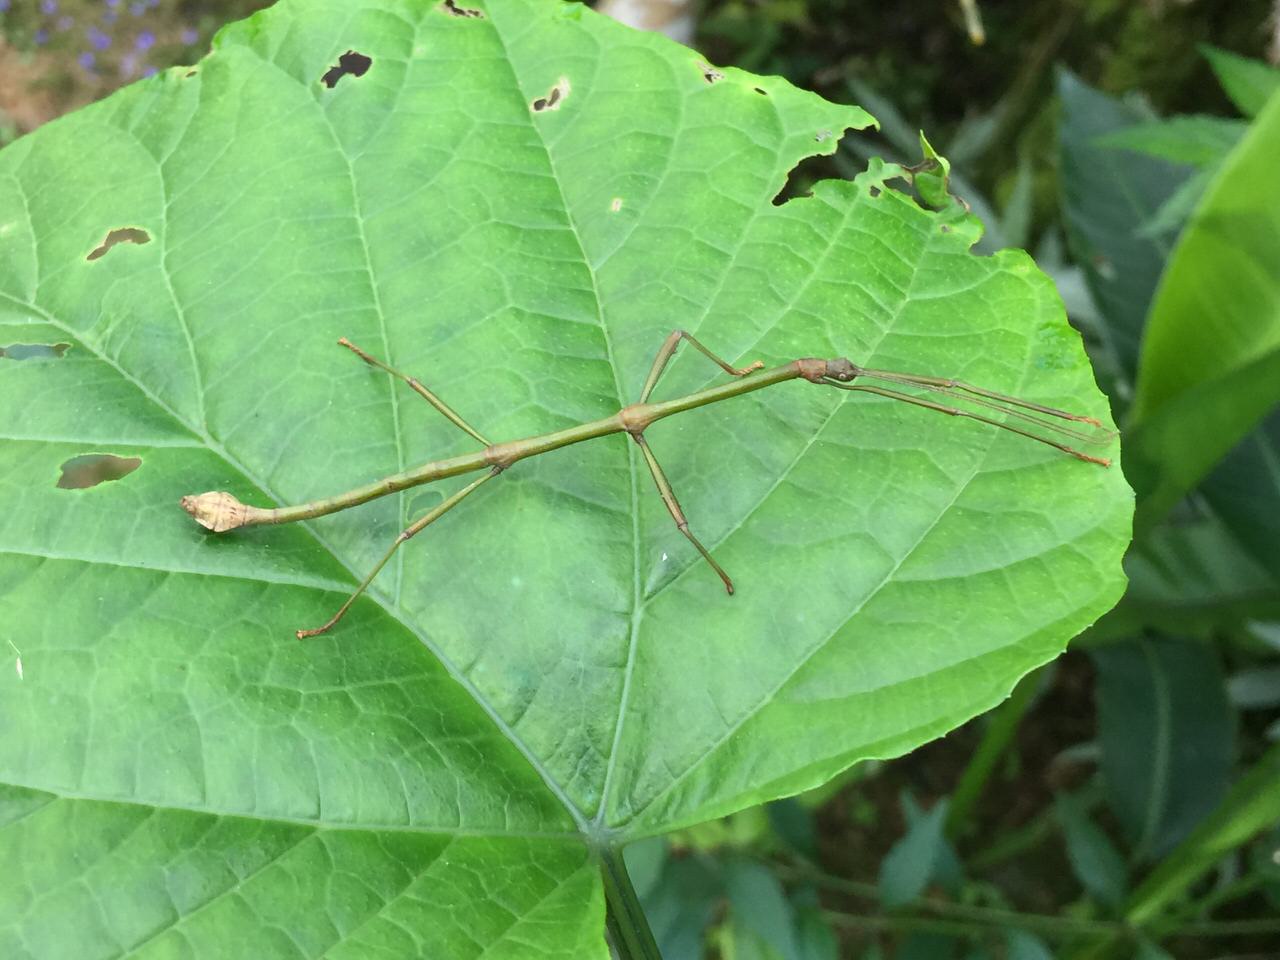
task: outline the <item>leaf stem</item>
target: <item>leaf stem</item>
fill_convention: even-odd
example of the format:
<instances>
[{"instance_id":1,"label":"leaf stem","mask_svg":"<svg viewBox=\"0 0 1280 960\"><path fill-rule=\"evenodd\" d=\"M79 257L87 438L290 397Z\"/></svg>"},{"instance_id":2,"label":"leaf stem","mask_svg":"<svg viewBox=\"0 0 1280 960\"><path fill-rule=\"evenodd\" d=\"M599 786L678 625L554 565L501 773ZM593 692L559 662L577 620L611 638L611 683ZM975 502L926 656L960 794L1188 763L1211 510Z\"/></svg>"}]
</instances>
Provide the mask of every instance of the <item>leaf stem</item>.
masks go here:
<instances>
[{"instance_id":1,"label":"leaf stem","mask_svg":"<svg viewBox=\"0 0 1280 960\"><path fill-rule=\"evenodd\" d=\"M647 920L642 905L629 877L621 848L610 844L597 847L606 901L606 923L610 940L618 960L662 960L661 954Z\"/></svg>"}]
</instances>

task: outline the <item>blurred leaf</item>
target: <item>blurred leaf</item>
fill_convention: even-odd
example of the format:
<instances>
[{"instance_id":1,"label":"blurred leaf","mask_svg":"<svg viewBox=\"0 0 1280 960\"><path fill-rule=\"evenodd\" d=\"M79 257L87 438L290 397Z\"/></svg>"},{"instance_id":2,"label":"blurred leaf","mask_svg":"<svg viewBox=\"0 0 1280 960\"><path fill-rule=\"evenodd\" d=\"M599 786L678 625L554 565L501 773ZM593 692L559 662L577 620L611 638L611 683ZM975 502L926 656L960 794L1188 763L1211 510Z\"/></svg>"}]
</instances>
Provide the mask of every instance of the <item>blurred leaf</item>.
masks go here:
<instances>
[{"instance_id":1,"label":"blurred leaf","mask_svg":"<svg viewBox=\"0 0 1280 960\"><path fill-rule=\"evenodd\" d=\"M812 860L816 854L816 831L812 812L796 798L785 798L766 805L766 809L769 822L775 834L788 846L805 857Z\"/></svg>"},{"instance_id":2,"label":"blurred leaf","mask_svg":"<svg viewBox=\"0 0 1280 960\"><path fill-rule=\"evenodd\" d=\"M1139 226L1136 235L1146 238L1153 238L1176 233L1182 229L1218 172L1218 167L1214 165L1197 171L1182 183L1165 201L1150 218Z\"/></svg>"},{"instance_id":3,"label":"blurred leaf","mask_svg":"<svg viewBox=\"0 0 1280 960\"><path fill-rule=\"evenodd\" d=\"M1234 715L1228 703L1218 658L1208 645L1192 641L1141 639L1094 648L1089 651L1098 671L1098 708L1099 738L1103 751L1101 768L1110 806L1129 836L1137 859L1148 860L1161 856L1183 839L1216 805L1225 791L1235 754Z\"/></svg>"},{"instance_id":4,"label":"blurred leaf","mask_svg":"<svg viewBox=\"0 0 1280 960\"><path fill-rule=\"evenodd\" d=\"M735 915L725 924L714 943L722 960L784 960L781 954L756 933L746 927L740 918Z\"/></svg>"},{"instance_id":5,"label":"blurred leaf","mask_svg":"<svg viewBox=\"0 0 1280 960\"><path fill-rule=\"evenodd\" d=\"M885 907L892 908L912 901L923 892L933 875L943 844L943 833L948 803L944 800L937 803L928 813L909 825L906 835L895 844L881 862L879 880L881 901Z\"/></svg>"},{"instance_id":6,"label":"blurred leaf","mask_svg":"<svg viewBox=\"0 0 1280 960\"><path fill-rule=\"evenodd\" d=\"M1005 931L1006 960L1054 960L1054 956L1044 942L1034 935L1024 930L1016 929L1010 929Z\"/></svg>"},{"instance_id":7,"label":"blurred leaf","mask_svg":"<svg viewBox=\"0 0 1280 960\"><path fill-rule=\"evenodd\" d=\"M798 960L799 954L795 935L793 910L777 877L765 866L750 861L735 859L725 865L725 879L733 925L756 936L783 960Z\"/></svg>"},{"instance_id":8,"label":"blurred leaf","mask_svg":"<svg viewBox=\"0 0 1280 960\"><path fill-rule=\"evenodd\" d=\"M1276 575L1245 550L1227 527L1213 514L1164 524L1132 549L1125 560L1125 570L1131 584L1126 600L1162 604L1175 609L1196 605L1221 606L1246 603L1273 595L1277 587Z\"/></svg>"},{"instance_id":9,"label":"blurred leaf","mask_svg":"<svg viewBox=\"0 0 1280 960\"><path fill-rule=\"evenodd\" d=\"M836 934L817 908L807 908L799 911L797 923L797 937L800 960L839 960L839 944Z\"/></svg>"},{"instance_id":10,"label":"blurred leaf","mask_svg":"<svg viewBox=\"0 0 1280 960\"><path fill-rule=\"evenodd\" d=\"M1157 945L1147 940L1141 940L1133 957L1133 960L1176 960L1173 956L1165 951Z\"/></svg>"},{"instance_id":11,"label":"blurred leaf","mask_svg":"<svg viewBox=\"0 0 1280 960\"><path fill-rule=\"evenodd\" d=\"M1201 53L1205 56L1227 95L1246 117L1255 117L1263 110L1271 96L1280 88L1280 72L1261 61L1244 57L1206 44L1199 47Z\"/></svg>"},{"instance_id":12,"label":"blurred leaf","mask_svg":"<svg viewBox=\"0 0 1280 960\"><path fill-rule=\"evenodd\" d=\"M1228 692L1231 703L1239 709L1247 710L1266 709L1280 706L1280 666L1268 666L1239 671L1228 680Z\"/></svg>"},{"instance_id":13,"label":"blurred leaf","mask_svg":"<svg viewBox=\"0 0 1280 960\"><path fill-rule=\"evenodd\" d=\"M952 960L956 955L960 945L959 941L952 937L940 934L928 933L912 933L906 937L894 955L894 960Z\"/></svg>"},{"instance_id":14,"label":"blurred leaf","mask_svg":"<svg viewBox=\"0 0 1280 960\"><path fill-rule=\"evenodd\" d=\"M1089 87L1066 70L1059 72L1057 87L1063 109L1058 130L1063 213L1070 248L1085 271L1094 299L1107 321L1105 333L1122 369L1132 380L1139 354L1139 343L1148 309L1171 246L1163 238L1138 236L1138 227L1149 221L1187 176L1186 170L1161 159L1124 153L1099 145L1099 137L1151 120L1150 112L1113 99Z\"/></svg>"},{"instance_id":15,"label":"blurred leaf","mask_svg":"<svg viewBox=\"0 0 1280 960\"><path fill-rule=\"evenodd\" d=\"M1105 134L1095 140L1096 145L1132 151L1182 164L1202 167L1217 163L1234 148L1245 134L1249 125L1245 121L1201 115L1182 115L1159 120L1147 121Z\"/></svg>"},{"instance_id":16,"label":"blurred leaf","mask_svg":"<svg viewBox=\"0 0 1280 960\"><path fill-rule=\"evenodd\" d=\"M1019 156L1013 186L1000 218L1000 228L1006 243L1017 248L1028 245L1032 216L1034 172L1029 156L1025 154Z\"/></svg>"},{"instance_id":17,"label":"blurred leaf","mask_svg":"<svg viewBox=\"0 0 1280 960\"><path fill-rule=\"evenodd\" d=\"M958 894L963 883L963 867L954 847L946 835L946 824L950 819L951 798L941 801L948 809L943 817L944 831L938 842L930 879L940 885L949 893ZM915 829L925 823L933 814L933 810L925 812L910 793L904 793L901 798L901 807L909 829Z\"/></svg>"},{"instance_id":18,"label":"blurred leaf","mask_svg":"<svg viewBox=\"0 0 1280 960\"><path fill-rule=\"evenodd\" d=\"M954 164L961 166L978 161L990 146L1000 127L1001 110L998 104L996 108L978 114L968 115L961 119L944 151Z\"/></svg>"},{"instance_id":19,"label":"blurred leaf","mask_svg":"<svg viewBox=\"0 0 1280 960\"><path fill-rule=\"evenodd\" d=\"M1182 235L1155 300L1145 334L1124 470L1139 493L1142 524L1147 529L1212 468L1280 399L1280 187L1275 176L1276 158L1280 153L1280 100L1278 96L1257 119L1240 145L1228 158Z\"/></svg>"},{"instance_id":20,"label":"blurred leaf","mask_svg":"<svg viewBox=\"0 0 1280 960\"><path fill-rule=\"evenodd\" d=\"M1100 903L1113 910L1118 910L1128 892L1127 870L1124 861L1109 838L1090 818L1077 798L1067 794L1060 794L1055 800L1055 813L1063 832L1069 860L1076 876L1091 896Z\"/></svg>"},{"instance_id":21,"label":"blurred leaf","mask_svg":"<svg viewBox=\"0 0 1280 960\"><path fill-rule=\"evenodd\" d=\"M880 135L903 157L914 155L919 146L918 129L906 120L891 101L865 82L855 77L848 80L847 84L853 100L875 118Z\"/></svg>"},{"instance_id":22,"label":"blurred leaf","mask_svg":"<svg viewBox=\"0 0 1280 960\"><path fill-rule=\"evenodd\" d=\"M1259 831L1272 829L1280 819L1280 744L1268 750L1232 788L1223 802L1175 849L1153 870L1131 896L1125 918L1134 925L1144 926L1152 922L1167 905L1181 897L1187 889L1231 851L1246 843Z\"/></svg>"},{"instance_id":23,"label":"blurred leaf","mask_svg":"<svg viewBox=\"0 0 1280 960\"><path fill-rule=\"evenodd\" d=\"M1266 568L1274 572L1280 571L1280 410L1276 410L1265 419L1260 426L1230 451L1199 487L1203 496L1245 549Z\"/></svg>"},{"instance_id":24,"label":"blurred leaf","mask_svg":"<svg viewBox=\"0 0 1280 960\"><path fill-rule=\"evenodd\" d=\"M1035 261L1053 280L1070 318L1087 333L1095 332L1102 321L1102 317L1086 281L1084 268L1067 260L1062 233L1056 226L1043 231L1034 253Z\"/></svg>"},{"instance_id":25,"label":"blurred leaf","mask_svg":"<svg viewBox=\"0 0 1280 960\"><path fill-rule=\"evenodd\" d=\"M645 914L664 960L703 960L705 952L705 933L724 890L723 880L713 868L711 863L701 858L692 857L684 859L672 859L668 861L659 881L642 900Z\"/></svg>"},{"instance_id":26,"label":"blurred leaf","mask_svg":"<svg viewBox=\"0 0 1280 960\"><path fill-rule=\"evenodd\" d=\"M670 845L666 837L658 836L637 841L625 847L623 853L627 871L635 891L642 899L649 895L659 880L669 857Z\"/></svg>"}]
</instances>

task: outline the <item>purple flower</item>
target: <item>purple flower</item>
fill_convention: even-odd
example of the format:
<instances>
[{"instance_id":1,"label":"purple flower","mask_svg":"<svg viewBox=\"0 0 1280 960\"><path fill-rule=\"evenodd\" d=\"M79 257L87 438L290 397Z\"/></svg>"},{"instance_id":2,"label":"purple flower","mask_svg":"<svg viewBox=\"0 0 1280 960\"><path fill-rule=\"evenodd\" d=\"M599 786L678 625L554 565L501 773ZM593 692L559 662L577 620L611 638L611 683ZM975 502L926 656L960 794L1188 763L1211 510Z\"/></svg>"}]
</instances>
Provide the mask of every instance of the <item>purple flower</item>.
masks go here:
<instances>
[{"instance_id":1,"label":"purple flower","mask_svg":"<svg viewBox=\"0 0 1280 960\"><path fill-rule=\"evenodd\" d=\"M103 0L107 7L114 8L119 7L120 0Z\"/></svg>"},{"instance_id":2,"label":"purple flower","mask_svg":"<svg viewBox=\"0 0 1280 960\"><path fill-rule=\"evenodd\" d=\"M187 27L182 30L180 36L183 43L187 45L193 45L197 43L199 39L199 32L193 28ZM7 0L0 0L0 2L7 2Z\"/></svg>"},{"instance_id":3,"label":"purple flower","mask_svg":"<svg viewBox=\"0 0 1280 960\"><path fill-rule=\"evenodd\" d=\"M111 37L95 27L91 27L88 32L88 39L95 50L100 51L106 50L112 43Z\"/></svg>"},{"instance_id":4,"label":"purple flower","mask_svg":"<svg viewBox=\"0 0 1280 960\"><path fill-rule=\"evenodd\" d=\"M56 13L58 8L57 0L41 0L40 8L42 13L49 15Z\"/></svg>"},{"instance_id":5,"label":"purple flower","mask_svg":"<svg viewBox=\"0 0 1280 960\"><path fill-rule=\"evenodd\" d=\"M143 31L136 36L134 44L135 48L140 51L145 51L151 48L155 43L155 37L153 33L149 31Z\"/></svg>"},{"instance_id":6,"label":"purple flower","mask_svg":"<svg viewBox=\"0 0 1280 960\"><path fill-rule=\"evenodd\" d=\"M141 16L147 11L146 3L139 1L131 3L129 9L132 16L137 17Z\"/></svg>"},{"instance_id":7,"label":"purple flower","mask_svg":"<svg viewBox=\"0 0 1280 960\"><path fill-rule=\"evenodd\" d=\"M10 7L11 0L0 0L0 13L8 11Z\"/></svg>"},{"instance_id":8,"label":"purple flower","mask_svg":"<svg viewBox=\"0 0 1280 960\"><path fill-rule=\"evenodd\" d=\"M90 51L85 51L78 55L77 61L84 70L92 70L96 59L94 53Z\"/></svg>"},{"instance_id":9,"label":"purple flower","mask_svg":"<svg viewBox=\"0 0 1280 960\"><path fill-rule=\"evenodd\" d=\"M38 47L48 42L49 36L48 30L41 28L36 31L33 37L33 41Z\"/></svg>"}]
</instances>

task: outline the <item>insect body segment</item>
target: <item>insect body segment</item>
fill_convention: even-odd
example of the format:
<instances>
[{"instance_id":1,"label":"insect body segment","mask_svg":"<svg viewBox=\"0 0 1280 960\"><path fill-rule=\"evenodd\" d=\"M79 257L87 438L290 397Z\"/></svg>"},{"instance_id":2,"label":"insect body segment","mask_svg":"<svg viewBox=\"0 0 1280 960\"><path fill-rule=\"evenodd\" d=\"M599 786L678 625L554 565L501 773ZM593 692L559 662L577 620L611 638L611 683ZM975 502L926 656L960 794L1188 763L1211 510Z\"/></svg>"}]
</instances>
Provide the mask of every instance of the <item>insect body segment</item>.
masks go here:
<instances>
[{"instance_id":1,"label":"insect body segment","mask_svg":"<svg viewBox=\"0 0 1280 960\"><path fill-rule=\"evenodd\" d=\"M247 506L225 491L183 497L180 504L201 526L218 533L249 525L282 523L315 518L414 486L482 469L484 473L409 525L328 622L318 628L296 631L299 639L320 635L334 627L363 593L402 544L437 520L477 489L521 459L594 438L625 431L636 442L662 500L677 527L715 571L731 596L735 590L731 579L692 532L670 483L644 437L644 429L660 418L786 381L800 378L815 384L890 398L952 416L970 419L1046 444L1080 460L1106 467L1111 460L1088 454L1067 443L1107 443L1116 437L1094 418L1040 405L953 379L860 367L846 358L802 358L767 370L759 360L739 369L715 354L684 330L675 330L666 338L655 359L637 402L608 417L539 436L493 444L418 380L377 359L344 338L337 341L371 366L403 381L456 426L484 446L480 451L426 464L333 497L289 507L261 508ZM682 340L687 342L735 379L670 401L650 402L650 396ZM941 395L950 402L942 403L906 392L914 389ZM992 416L962 408L961 403L992 411ZM1087 425L1091 431L1054 421Z\"/></svg>"}]
</instances>

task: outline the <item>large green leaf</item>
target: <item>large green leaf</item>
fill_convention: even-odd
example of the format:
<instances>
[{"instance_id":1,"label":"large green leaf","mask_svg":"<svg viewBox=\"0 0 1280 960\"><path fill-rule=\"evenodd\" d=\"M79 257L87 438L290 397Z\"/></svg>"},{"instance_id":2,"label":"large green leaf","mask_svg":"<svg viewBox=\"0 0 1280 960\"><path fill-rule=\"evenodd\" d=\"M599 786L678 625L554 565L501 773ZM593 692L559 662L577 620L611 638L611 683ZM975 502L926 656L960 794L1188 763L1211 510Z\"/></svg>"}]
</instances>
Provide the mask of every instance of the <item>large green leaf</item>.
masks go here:
<instances>
[{"instance_id":1,"label":"large green leaf","mask_svg":"<svg viewBox=\"0 0 1280 960\"><path fill-rule=\"evenodd\" d=\"M1273 175L1273 160L1280 147L1280 95L1275 95L1250 127L1248 133L1226 160L1184 232L1161 283L1145 334L1133 414L1135 429L1128 470L1143 501L1141 516L1146 527L1157 521L1280 401L1280 194Z\"/></svg>"},{"instance_id":2,"label":"large green leaf","mask_svg":"<svg viewBox=\"0 0 1280 960\"><path fill-rule=\"evenodd\" d=\"M323 622L400 528L441 496L419 488L309 524L206 536L177 508L180 495L222 488L258 504L312 499L474 444L411 393L332 344L342 334L420 377L487 435L504 440L606 415L636 397L662 336L683 326L735 359L846 355L876 365L950 374L1105 417L1079 344L1049 283L1022 253L973 257L977 225L958 214L924 212L886 181L896 171L876 164L855 183L819 183L812 197L771 205L792 166L869 118L767 78L709 70L693 51L569 7L524 0L434 4L411 0L294 0L225 30L196 68L171 70L25 138L0 153L0 330L4 344L71 344L0 357L6 443L0 451L0 614L24 667L0 676L1 841L11 880L0 893L0 956L602 957L602 892L591 851L820 784L861 757L898 755L989 707L1117 600L1132 501L1121 477L1009 434L887 401L792 383L662 422L648 433L698 531L738 581L730 599L671 523L631 445L617 436L519 464L405 548L334 634L300 645L291 632ZM141 459L131 474L83 490L57 487L60 464L87 453ZM710 383L718 372L695 354L677 357L660 395ZM372 59L367 71L321 82L349 49ZM112 230L128 239L91 258Z\"/></svg>"}]
</instances>

